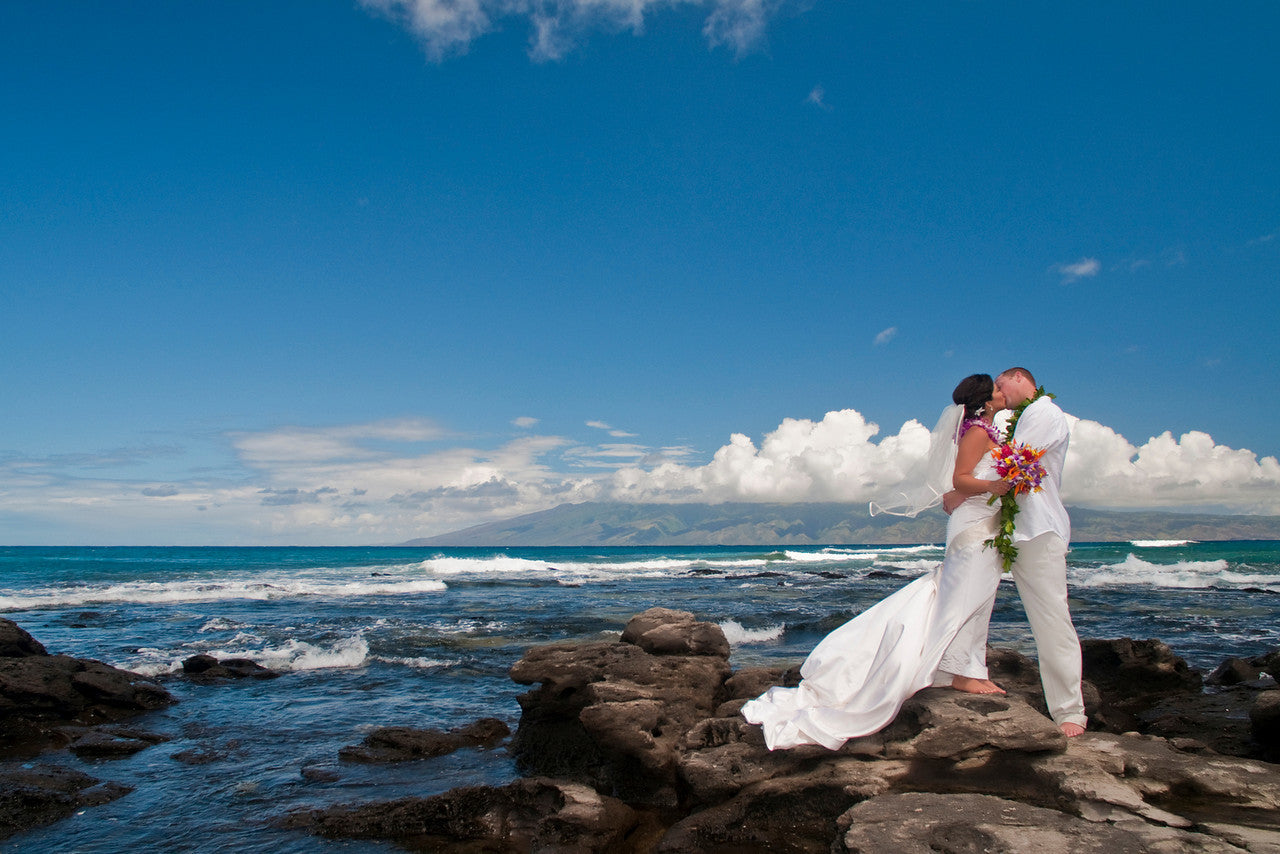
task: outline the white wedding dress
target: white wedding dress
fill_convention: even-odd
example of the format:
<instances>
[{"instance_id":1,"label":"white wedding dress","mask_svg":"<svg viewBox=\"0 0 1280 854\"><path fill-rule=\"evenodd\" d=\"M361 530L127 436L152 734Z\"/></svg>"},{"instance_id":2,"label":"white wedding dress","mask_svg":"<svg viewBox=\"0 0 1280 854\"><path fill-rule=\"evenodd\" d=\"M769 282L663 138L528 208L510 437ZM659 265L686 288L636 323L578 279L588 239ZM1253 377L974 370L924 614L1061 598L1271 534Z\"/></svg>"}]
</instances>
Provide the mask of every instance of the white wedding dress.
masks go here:
<instances>
[{"instance_id":1,"label":"white wedding dress","mask_svg":"<svg viewBox=\"0 0 1280 854\"><path fill-rule=\"evenodd\" d=\"M776 687L744 705L741 713L750 723L760 724L770 750L815 743L836 750L848 739L874 733L892 721L907 698L927 686L949 684L955 675L986 679L986 637L991 610L1002 571L996 551L982 544L995 534L999 505L988 506L986 493L968 498L949 518L944 562L832 632L815 647L800 669L803 680L797 688ZM996 479L994 459L987 453L972 472L976 478Z\"/></svg>"}]
</instances>

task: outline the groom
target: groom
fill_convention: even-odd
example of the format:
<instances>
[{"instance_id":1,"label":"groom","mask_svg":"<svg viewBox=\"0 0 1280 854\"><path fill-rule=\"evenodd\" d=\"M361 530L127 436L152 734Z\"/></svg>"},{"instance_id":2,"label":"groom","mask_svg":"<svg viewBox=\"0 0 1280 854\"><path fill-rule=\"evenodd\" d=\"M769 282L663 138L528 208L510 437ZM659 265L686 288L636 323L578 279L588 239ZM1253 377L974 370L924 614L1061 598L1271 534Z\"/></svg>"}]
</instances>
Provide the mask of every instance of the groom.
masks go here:
<instances>
[{"instance_id":1,"label":"groom","mask_svg":"<svg viewBox=\"0 0 1280 854\"><path fill-rule=\"evenodd\" d=\"M995 382L1011 409L1030 401L1024 409L1009 440L1045 451L1041 461L1047 473L1040 491L1018 497L1019 512L1012 538L1019 552L1011 570L1035 640L1043 688L1049 714L1068 738L1082 734L1087 721L1081 692L1082 664L1080 644L1069 612L1066 579L1066 554L1070 536L1070 521L1059 495L1061 476L1069 438L1069 427L1064 413L1048 395L1039 395L1031 372L1017 366L1001 373ZM959 503L950 492L943 500L948 514Z\"/></svg>"}]
</instances>

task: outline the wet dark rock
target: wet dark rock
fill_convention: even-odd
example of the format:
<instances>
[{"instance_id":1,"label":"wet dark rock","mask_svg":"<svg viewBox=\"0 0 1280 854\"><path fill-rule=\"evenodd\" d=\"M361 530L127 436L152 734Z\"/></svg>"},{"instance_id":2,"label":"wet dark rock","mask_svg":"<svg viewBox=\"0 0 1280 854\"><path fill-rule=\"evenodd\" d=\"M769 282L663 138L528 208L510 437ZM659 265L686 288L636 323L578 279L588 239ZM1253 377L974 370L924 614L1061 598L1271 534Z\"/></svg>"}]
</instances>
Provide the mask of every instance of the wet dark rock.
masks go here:
<instances>
[{"instance_id":1,"label":"wet dark rock","mask_svg":"<svg viewBox=\"0 0 1280 854\"><path fill-rule=\"evenodd\" d=\"M1259 693L1249 711L1250 733L1254 741L1269 759L1280 759L1280 690L1270 690Z\"/></svg>"},{"instance_id":2,"label":"wet dark rock","mask_svg":"<svg viewBox=\"0 0 1280 854\"><path fill-rule=\"evenodd\" d=\"M336 782L341 779L341 775L334 771L325 768L314 766L305 766L300 769L300 776L304 779L310 782L323 783Z\"/></svg>"},{"instance_id":3,"label":"wet dark rock","mask_svg":"<svg viewBox=\"0 0 1280 854\"><path fill-rule=\"evenodd\" d=\"M115 783L103 783L84 773L63 767L50 765L42 765L32 768L13 767L0 769L0 839L8 838L16 833L58 821L83 808L107 803L132 791L131 787Z\"/></svg>"},{"instance_id":4,"label":"wet dark rock","mask_svg":"<svg viewBox=\"0 0 1280 854\"><path fill-rule=\"evenodd\" d=\"M68 747L72 753L83 758L120 758L132 755L149 747L169 740L169 736L125 727L108 725L92 728L62 728L73 738Z\"/></svg>"},{"instance_id":5,"label":"wet dark rock","mask_svg":"<svg viewBox=\"0 0 1280 854\"><path fill-rule=\"evenodd\" d=\"M395 762L424 759L441 756L463 748L475 748L492 749L510 735L510 728L502 721L495 718L485 718L466 726L447 731L401 727L381 727L369 733L360 745L342 748L339 752L340 758L346 761L369 763Z\"/></svg>"},{"instance_id":6,"label":"wet dark rock","mask_svg":"<svg viewBox=\"0 0 1280 854\"><path fill-rule=\"evenodd\" d=\"M11 621L4 619L0 619L0 657L7 658L22 658L30 656L43 656L48 654L43 645L19 626Z\"/></svg>"},{"instance_id":7,"label":"wet dark rock","mask_svg":"<svg viewBox=\"0 0 1280 854\"><path fill-rule=\"evenodd\" d=\"M1264 672L1262 668L1244 659L1232 658L1224 661L1205 678L1205 683L1209 685L1222 686L1230 686L1248 682L1258 679Z\"/></svg>"},{"instance_id":8,"label":"wet dark rock","mask_svg":"<svg viewBox=\"0 0 1280 854\"><path fill-rule=\"evenodd\" d=\"M1270 650L1266 653L1250 658L1249 662L1259 667L1266 673L1276 680L1280 680L1280 648Z\"/></svg>"},{"instance_id":9,"label":"wet dark rock","mask_svg":"<svg viewBox=\"0 0 1280 854\"><path fill-rule=\"evenodd\" d=\"M286 819L286 825L332 838L387 839L415 851L500 852L560 852L578 854L590 852L642 850L629 848L628 841L642 826L638 814L620 801L580 784L535 778L517 781L502 787L466 787L428 798L406 798L395 801L298 813Z\"/></svg>"},{"instance_id":10,"label":"wet dark rock","mask_svg":"<svg viewBox=\"0 0 1280 854\"><path fill-rule=\"evenodd\" d=\"M229 754L223 751L203 749L189 749L172 754L169 758L187 765L196 766L208 764L227 758Z\"/></svg>"},{"instance_id":11,"label":"wet dark rock","mask_svg":"<svg viewBox=\"0 0 1280 854\"><path fill-rule=\"evenodd\" d=\"M280 674L249 659L239 658L219 659L207 654L199 654L185 659L182 664L184 674L194 681L206 684L222 680L250 678L261 679L277 678Z\"/></svg>"},{"instance_id":12,"label":"wet dark rock","mask_svg":"<svg viewBox=\"0 0 1280 854\"><path fill-rule=\"evenodd\" d=\"M0 619L0 755L29 758L46 750L68 748L81 757L114 758L129 755L164 740L165 736L110 724L176 702L167 691L144 677L95 660L48 654L44 646L10 620ZM56 766L38 766L34 768L0 768L0 838L65 817L82 808L106 803L132 790L116 783L102 783L83 773Z\"/></svg>"},{"instance_id":13,"label":"wet dark rock","mask_svg":"<svg viewBox=\"0 0 1280 854\"><path fill-rule=\"evenodd\" d=\"M1155 639L1141 640L1121 638L1110 640L1085 640L1081 643L1085 678L1096 686L1113 705L1134 705L1149 701L1153 698L1179 694L1194 694L1202 689L1203 679L1200 673L1192 669L1163 642Z\"/></svg>"},{"instance_id":14,"label":"wet dark rock","mask_svg":"<svg viewBox=\"0 0 1280 854\"><path fill-rule=\"evenodd\" d=\"M0 619L0 645L8 654L0 656L0 735L10 751L21 751L26 744L33 753L48 746L65 745L65 736L53 732L59 724L96 724L115 721L143 712L166 707L176 701L167 691L145 677L93 660L48 654L40 643L9 620Z\"/></svg>"},{"instance_id":15,"label":"wet dark rock","mask_svg":"<svg viewBox=\"0 0 1280 854\"><path fill-rule=\"evenodd\" d=\"M1202 696L1203 677L1160 640L1106 639L1086 639L1081 641L1084 679L1082 687L1090 729L1113 732L1148 731L1160 716L1151 712L1168 704L1184 704ZM1042 713L1047 715L1037 662L1010 649L988 649L988 666L992 679L1011 693L1016 693Z\"/></svg>"}]
</instances>

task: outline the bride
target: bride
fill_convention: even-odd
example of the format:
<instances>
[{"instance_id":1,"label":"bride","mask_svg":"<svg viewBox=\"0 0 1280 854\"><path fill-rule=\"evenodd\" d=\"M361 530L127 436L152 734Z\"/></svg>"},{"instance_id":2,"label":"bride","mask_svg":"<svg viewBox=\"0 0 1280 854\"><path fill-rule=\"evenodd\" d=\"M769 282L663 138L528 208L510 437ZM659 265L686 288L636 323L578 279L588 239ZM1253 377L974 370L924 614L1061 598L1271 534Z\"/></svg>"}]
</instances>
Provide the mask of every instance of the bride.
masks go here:
<instances>
[{"instance_id":1,"label":"bride","mask_svg":"<svg viewBox=\"0 0 1280 854\"><path fill-rule=\"evenodd\" d=\"M751 723L760 724L769 750L814 743L837 750L846 740L876 732L892 721L907 698L926 686L941 685L972 693L1005 693L989 679L985 661L988 624L1002 570L997 552L983 544L995 534L999 504L988 505L988 495L1003 495L1011 487L997 477L992 452L1001 438L990 420L1006 403L988 374L975 374L964 379L952 393L954 405L945 410L932 434L922 485L889 508L872 504L872 511L912 516L939 503L944 493L953 488L969 496L951 515L947 527L945 557L940 567L912 582L832 632L815 647L801 668L802 682L797 688L775 687L743 706L742 715Z\"/></svg>"}]
</instances>

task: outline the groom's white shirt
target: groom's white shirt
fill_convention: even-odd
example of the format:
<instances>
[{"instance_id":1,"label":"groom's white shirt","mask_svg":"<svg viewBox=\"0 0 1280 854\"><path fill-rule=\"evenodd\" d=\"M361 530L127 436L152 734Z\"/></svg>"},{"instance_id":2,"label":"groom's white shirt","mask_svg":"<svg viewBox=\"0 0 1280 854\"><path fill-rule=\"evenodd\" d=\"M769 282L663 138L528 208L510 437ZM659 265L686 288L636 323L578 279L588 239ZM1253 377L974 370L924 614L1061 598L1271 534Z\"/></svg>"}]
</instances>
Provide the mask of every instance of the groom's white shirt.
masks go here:
<instances>
[{"instance_id":1,"label":"groom's white shirt","mask_svg":"<svg viewBox=\"0 0 1280 854\"><path fill-rule=\"evenodd\" d=\"M1029 540L1039 535L1050 532L1058 534L1066 544L1070 542L1070 520L1060 497L1060 481L1069 441L1069 425L1063 411L1046 395L1027 406L1017 424L1014 439L1019 443L1046 450L1041 460L1048 476L1042 481L1042 491L1021 496L1018 500L1019 510L1013 537L1015 542Z\"/></svg>"}]
</instances>

